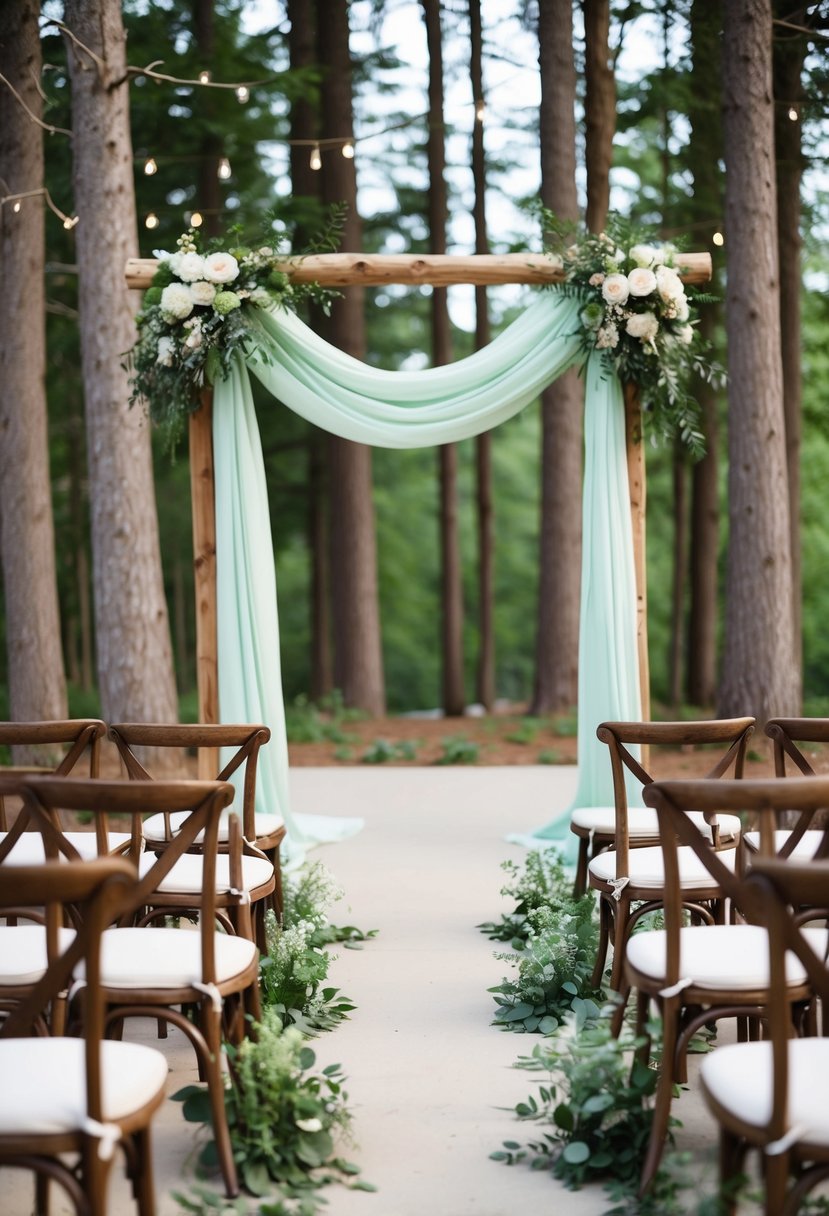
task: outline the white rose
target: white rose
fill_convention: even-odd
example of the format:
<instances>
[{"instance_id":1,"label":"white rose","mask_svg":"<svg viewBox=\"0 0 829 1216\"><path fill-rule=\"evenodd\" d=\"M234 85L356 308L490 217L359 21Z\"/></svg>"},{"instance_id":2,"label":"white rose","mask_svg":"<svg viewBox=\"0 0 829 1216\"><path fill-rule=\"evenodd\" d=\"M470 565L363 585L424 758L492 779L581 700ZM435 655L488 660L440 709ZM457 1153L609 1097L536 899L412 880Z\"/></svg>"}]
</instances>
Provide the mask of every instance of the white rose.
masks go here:
<instances>
[{"instance_id":1,"label":"white rose","mask_svg":"<svg viewBox=\"0 0 829 1216\"><path fill-rule=\"evenodd\" d=\"M637 244L630 248L628 256L630 260L634 262L637 267L646 268L651 268L657 259L658 252L655 247L647 244Z\"/></svg>"},{"instance_id":2,"label":"white rose","mask_svg":"<svg viewBox=\"0 0 829 1216\"><path fill-rule=\"evenodd\" d=\"M657 281L655 274L649 269L642 267L638 267L630 272L627 277L630 293L634 297L643 297L649 295L656 289Z\"/></svg>"},{"instance_id":3,"label":"white rose","mask_svg":"<svg viewBox=\"0 0 829 1216\"><path fill-rule=\"evenodd\" d=\"M172 366L175 350L175 345L172 339L165 335L159 338L157 345L157 357L156 362L164 366Z\"/></svg>"},{"instance_id":4,"label":"white rose","mask_svg":"<svg viewBox=\"0 0 829 1216\"><path fill-rule=\"evenodd\" d=\"M607 276L602 285L602 296L608 303L622 305L627 301L630 289L627 276L616 273Z\"/></svg>"},{"instance_id":5,"label":"white rose","mask_svg":"<svg viewBox=\"0 0 829 1216\"><path fill-rule=\"evenodd\" d=\"M248 294L252 304L264 307L270 304L272 298L269 292L263 288L257 288ZM240 292L239 295L242 296L247 293Z\"/></svg>"},{"instance_id":6,"label":"white rose","mask_svg":"<svg viewBox=\"0 0 829 1216\"><path fill-rule=\"evenodd\" d=\"M199 254L192 252L179 254L174 273L185 282L189 282L203 278L204 273L204 260Z\"/></svg>"},{"instance_id":7,"label":"white rose","mask_svg":"<svg viewBox=\"0 0 829 1216\"><path fill-rule=\"evenodd\" d=\"M688 345L693 341L694 333L693 327L689 324L678 326L674 332L676 339L683 344Z\"/></svg>"},{"instance_id":8,"label":"white rose","mask_svg":"<svg viewBox=\"0 0 829 1216\"><path fill-rule=\"evenodd\" d=\"M689 307L687 299L683 293L683 296L675 301L675 311L676 319L683 322L687 321L689 317Z\"/></svg>"},{"instance_id":9,"label":"white rose","mask_svg":"<svg viewBox=\"0 0 829 1216\"><path fill-rule=\"evenodd\" d=\"M216 294L216 289L213 284L204 280L198 280L190 284L190 294L195 305L211 305Z\"/></svg>"},{"instance_id":10,"label":"white rose","mask_svg":"<svg viewBox=\"0 0 829 1216\"><path fill-rule=\"evenodd\" d=\"M655 338L659 330L659 323L654 313L649 311L634 314L627 320L626 331L630 336L638 338L644 343L651 341Z\"/></svg>"},{"instance_id":11,"label":"white rose","mask_svg":"<svg viewBox=\"0 0 829 1216\"><path fill-rule=\"evenodd\" d=\"M162 312L172 319L181 320L189 316L193 308L193 303L189 288L180 283L173 283L163 288L160 304Z\"/></svg>"},{"instance_id":12,"label":"white rose","mask_svg":"<svg viewBox=\"0 0 829 1216\"><path fill-rule=\"evenodd\" d=\"M227 283L235 280L239 272L239 267L237 261L232 255L222 252L215 252L204 259L204 268L202 277L214 283Z\"/></svg>"},{"instance_id":13,"label":"white rose","mask_svg":"<svg viewBox=\"0 0 829 1216\"><path fill-rule=\"evenodd\" d=\"M662 299L667 302L680 300L685 295L683 283L676 271L672 268L664 266L659 266L655 273L657 288Z\"/></svg>"}]
</instances>

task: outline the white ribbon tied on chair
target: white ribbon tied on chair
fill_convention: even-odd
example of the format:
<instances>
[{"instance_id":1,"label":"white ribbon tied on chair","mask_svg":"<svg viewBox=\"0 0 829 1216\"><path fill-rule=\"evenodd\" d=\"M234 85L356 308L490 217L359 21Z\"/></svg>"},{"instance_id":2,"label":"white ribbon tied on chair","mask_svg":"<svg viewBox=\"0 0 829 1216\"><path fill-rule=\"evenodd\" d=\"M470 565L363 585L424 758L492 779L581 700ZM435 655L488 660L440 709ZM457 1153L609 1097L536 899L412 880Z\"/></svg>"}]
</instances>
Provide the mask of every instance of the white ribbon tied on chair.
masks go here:
<instances>
[{"instance_id":1,"label":"white ribbon tied on chair","mask_svg":"<svg viewBox=\"0 0 829 1216\"><path fill-rule=\"evenodd\" d=\"M111 1160L117 1145L121 1138L121 1130L118 1125L110 1123L102 1123L88 1116L81 1123L81 1130L87 1135L98 1139L98 1156L100 1160L105 1161Z\"/></svg>"},{"instance_id":2,"label":"white ribbon tied on chair","mask_svg":"<svg viewBox=\"0 0 829 1216\"><path fill-rule=\"evenodd\" d=\"M614 901L619 902L624 888L629 884L630 880L629 876L625 876L608 880L608 884L611 888L612 897Z\"/></svg>"},{"instance_id":3,"label":"white ribbon tied on chair","mask_svg":"<svg viewBox=\"0 0 829 1216\"><path fill-rule=\"evenodd\" d=\"M802 1125L795 1125L779 1139L771 1142L764 1147L764 1154L768 1156L774 1156L784 1154L800 1140L804 1138L808 1129Z\"/></svg>"}]
</instances>

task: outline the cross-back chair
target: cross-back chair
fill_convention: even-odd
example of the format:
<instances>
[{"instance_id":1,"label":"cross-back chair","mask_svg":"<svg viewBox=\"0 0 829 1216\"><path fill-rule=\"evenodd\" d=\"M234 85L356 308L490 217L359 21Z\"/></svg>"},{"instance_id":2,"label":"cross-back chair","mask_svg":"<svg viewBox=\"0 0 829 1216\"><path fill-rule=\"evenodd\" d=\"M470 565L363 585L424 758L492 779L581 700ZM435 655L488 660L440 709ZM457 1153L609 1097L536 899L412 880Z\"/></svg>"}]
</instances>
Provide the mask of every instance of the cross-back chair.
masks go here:
<instances>
[{"instance_id":1,"label":"cross-back chair","mask_svg":"<svg viewBox=\"0 0 829 1216\"><path fill-rule=\"evenodd\" d=\"M238 810L243 839L240 872L231 876L225 854L228 850L228 813L222 817L219 827L220 860L217 864L219 892L233 888L246 891L252 908L255 937L261 949L266 950L264 912L267 907L273 907L279 919L282 913L282 892L280 846L286 831L284 823L278 815L257 813L255 807L257 766L259 750L270 738L270 729L261 725L195 724L168 725L156 724L117 724L110 727L109 734L116 746L130 779L149 780L151 775L135 753L143 748L190 749L214 759L217 751L223 749L224 764L216 779L222 781L242 778L241 794L237 793L232 810ZM183 857L160 891L162 897L176 899L202 884L197 840L188 856ZM143 831L147 848L156 852L164 850L178 830L179 816L168 810L145 817Z\"/></svg>"},{"instance_id":2,"label":"cross-back chair","mask_svg":"<svg viewBox=\"0 0 829 1216\"><path fill-rule=\"evenodd\" d=\"M22 780L21 787L38 821L49 822L55 811L87 809L95 816L106 813L133 816L144 812L176 814L178 827L167 847L137 874L128 903L122 908L118 926L103 932L101 979L110 1033L118 1034L124 1019L143 1017L161 1019L183 1030L195 1050L202 1079L207 1081L217 1151L228 1195L238 1194L238 1183L225 1112L221 1053L223 1037L238 1043L246 1031L247 1019L261 1020L258 985L259 951L249 936L229 934L216 929L217 896L216 871L219 828L223 809L231 805L235 791L230 783L187 781L90 781L37 777ZM202 891L189 897L189 906L198 912L196 929L165 924L133 925L132 918L153 902L158 888L199 838L204 879ZM229 821L231 848L238 839L236 814ZM193 1011L192 1020L182 1009Z\"/></svg>"},{"instance_id":3,"label":"cross-back chair","mask_svg":"<svg viewBox=\"0 0 829 1216\"><path fill-rule=\"evenodd\" d=\"M163 1099L169 1067L159 1050L140 1044L104 1040L104 1017L100 959L102 934L123 905L135 880L135 870L124 858L108 858L64 864L48 862L33 866L0 865L0 904L18 906L33 904L45 907L49 962L24 999L12 1006L0 1027L0 1076L3 1080L0 1107L0 1166L24 1167L36 1173L36 1214L43 1216L48 1210L49 1179L59 1182L79 1216L107 1216L107 1181L116 1145L124 1147L127 1169L140 1216L154 1216L150 1121ZM82 965L85 977L80 996L83 1009L82 1037L46 1036L41 1032L50 1006L71 983ZM66 904L81 910L79 929L67 939L59 934Z\"/></svg>"},{"instance_id":4,"label":"cross-back chair","mask_svg":"<svg viewBox=\"0 0 829 1216\"><path fill-rule=\"evenodd\" d=\"M653 811L629 806L628 776L645 790L654 780L633 752L638 746L715 746L723 750L709 772L710 778L742 777L746 748L754 728L753 717L691 722L605 722L597 728L598 738L608 745L614 788L615 811L613 846L593 857L588 866L589 884L599 895L600 941L592 983L598 988L604 974L609 946L614 945L610 987L623 995L613 1023L617 1032L621 1027L627 990L624 978L624 958L630 934L642 918L662 907L665 879L658 824ZM698 918L710 921L722 916L719 887L693 852L685 850L681 857L681 883L685 902ZM735 816L712 815L709 820L698 814L693 818L701 837L715 850L725 850L731 867L742 824ZM655 843L631 848L630 821L644 822L644 816Z\"/></svg>"},{"instance_id":5,"label":"cross-back chair","mask_svg":"<svg viewBox=\"0 0 829 1216\"><path fill-rule=\"evenodd\" d=\"M777 820L793 808L812 818L829 800L829 781L780 780L774 779L730 781L699 779L651 783L644 791L645 802L657 811L665 871L664 929L646 929L629 939L625 966L626 982L637 990L637 1025L643 1031L649 1005L657 1006L662 1020L662 1059L649 1145L642 1173L643 1188L649 1184L658 1165L666 1134L674 1086L686 1080L686 1053L692 1038L702 1027L727 1016L738 1018L739 1037L755 1036L758 1019L764 1018L776 982L769 972L768 937L756 895L743 876L704 840L692 818L695 814L740 813L760 821L764 842L774 841ZM730 904L732 915L728 924L687 924L681 880L682 852L690 849ZM789 1028L796 1022L803 1030L813 1025L812 989L804 967L791 958L783 976L778 978L788 1011ZM825 927L812 926L804 930L806 938L823 954L829 941Z\"/></svg>"},{"instance_id":6,"label":"cross-back chair","mask_svg":"<svg viewBox=\"0 0 829 1216\"><path fill-rule=\"evenodd\" d=\"M802 861L795 858L759 857L745 883L758 917L767 928L769 953L769 992L765 1009L768 1035L765 1040L724 1045L702 1061L700 1074L703 1096L720 1125L720 1172L723 1213L735 1214L734 1184L743 1173L743 1162L748 1149L758 1149L764 1183L766 1216L794 1216L811 1188L829 1176L829 1105L825 1099L829 1082L829 1040L825 1037L793 1038L788 983L793 958L806 971L812 991L824 1002L829 1002L829 975L826 946L821 949L800 922L798 910L801 905L829 906L829 860ZM829 782L823 778L815 800L829 805ZM807 779L793 779L799 786Z\"/></svg>"},{"instance_id":7,"label":"cross-back chair","mask_svg":"<svg viewBox=\"0 0 829 1216\"><path fill-rule=\"evenodd\" d=\"M774 718L767 722L765 732L773 742L775 776L782 778L799 775L816 776L815 770L802 744L829 744L829 718ZM794 821L778 827L772 851L783 856L803 860L814 857L820 846L823 834L819 828L810 827L811 817L789 815ZM744 842L751 855L760 848L759 834L753 826L744 835Z\"/></svg>"}]
</instances>

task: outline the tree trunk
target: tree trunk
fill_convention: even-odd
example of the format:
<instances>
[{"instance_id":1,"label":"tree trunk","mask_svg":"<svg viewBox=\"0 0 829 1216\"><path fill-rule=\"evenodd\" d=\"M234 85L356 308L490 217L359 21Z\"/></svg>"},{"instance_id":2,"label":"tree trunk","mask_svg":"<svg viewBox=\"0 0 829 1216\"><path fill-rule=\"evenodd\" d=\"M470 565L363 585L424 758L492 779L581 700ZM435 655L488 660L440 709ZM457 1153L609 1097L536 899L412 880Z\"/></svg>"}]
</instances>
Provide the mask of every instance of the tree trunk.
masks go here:
<instances>
[{"instance_id":1,"label":"tree trunk","mask_svg":"<svg viewBox=\"0 0 829 1216\"><path fill-rule=\"evenodd\" d=\"M457 485L458 454L456 444L447 444L438 449L440 503L442 700L444 712L450 716L462 715L465 704L463 649L463 604ZM448 207L445 174L442 44L439 0L422 0L426 28L429 63L429 130L427 144L427 156L429 176L428 215L430 234L430 253L445 254ZM452 361L452 348L446 288L432 288L432 360L435 367Z\"/></svg>"},{"instance_id":2,"label":"tree trunk","mask_svg":"<svg viewBox=\"0 0 829 1216\"><path fill-rule=\"evenodd\" d=\"M536 714L574 706L577 698L581 538L581 432L582 388L575 370L565 374L542 394L542 459L541 518L535 683L531 711ZM543 204L564 220L578 220L578 206L575 179L575 70L573 56L571 0L553 0L539 6L539 56L541 75L540 142Z\"/></svg>"},{"instance_id":3,"label":"tree trunk","mask_svg":"<svg viewBox=\"0 0 829 1216\"><path fill-rule=\"evenodd\" d=\"M0 297L0 541L5 599L10 716L14 720L40 720L66 717L67 703L58 605L45 395L44 267L44 199L38 195L19 200L19 212L7 202L0 223L0 266L3 270ZM10 0L0 7L0 70L34 115L42 114L40 88L41 58L37 0ZM7 87L0 85L0 182L4 194L23 194L43 188L43 133Z\"/></svg>"},{"instance_id":4,"label":"tree trunk","mask_svg":"<svg viewBox=\"0 0 829 1216\"><path fill-rule=\"evenodd\" d=\"M612 149L616 123L616 95L614 74L610 59L609 44L610 0L584 0L585 50L585 158L587 181L587 200L586 223L589 232L600 232L606 221L609 205L609 174L612 162Z\"/></svg>"},{"instance_id":5,"label":"tree trunk","mask_svg":"<svg viewBox=\"0 0 829 1216\"><path fill-rule=\"evenodd\" d=\"M368 447L330 435L329 442L332 596L335 682L348 706L359 708L373 715L381 715L386 709L381 647L374 510L372 498L371 452ZM348 136L352 130L351 64L349 50L348 3L344 0L318 2L317 39L320 64L324 72L321 91L323 129ZM322 189L325 202L346 202L348 210L343 231L344 248L360 250L362 244L360 220L357 207L354 159L346 159L335 146L322 153ZM351 287L334 305L326 335L331 342L358 359L365 354L363 288Z\"/></svg>"},{"instance_id":6,"label":"tree trunk","mask_svg":"<svg viewBox=\"0 0 829 1216\"><path fill-rule=\"evenodd\" d=\"M476 701L492 711L495 701L494 572L494 518L492 484L492 436L487 432L476 437L476 504L478 547L478 599L479 645L476 675ZM486 217L486 167L483 118L484 94L482 64L482 29L480 0L469 0L471 54L470 59L470 74L475 112L472 140L472 167L474 187L473 217L475 228L475 252L480 255L489 253ZM477 286L475 290L475 349L480 349L489 343L491 336L486 286Z\"/></svg>"},{"instance_id":7,"label":"tree trunk","mask_svg":"<svg viewBox=\"0 0 829 1216\"><path fill-rule=\"evenodd\" d=\"M208 87L196 91L195 101L204 130L198 148L196 200L198 208L203 217L203 230L206 236L213 237L220 235L223 229L222 216L222 195L218 173L223 150L223 138L216 128L215 115L215 91ZM193 26L200 65L207 70L212 70L215 56L214 0L193 0Z\"/></svg>"},{"instance_id":8,"label":"tree trunk","mask_svg":"<svg viewBox=\"0 0 829 1216\"><path fill-rule=\"evenodd\" d=\"M669 702L677 718L682 698L684 614L688 549L687 490L688 473L685 453L677 442L673 460L673 494L674 528L673 563L671 605L672 603L669 660Z\"/></svg>"},{"instance_id":9,"label":"tree trunk","mask_svg":"<svg viewBox=\"0 0 829 1216\"><path fill-rule=\"evenodd\" d=\"M773 53L777 203L777 233L780 264L780 320L790 522L791 571L795 644L799 654L802 640L801 534L800 521L800 470L802 386L801 357L801 206L800 195L803 161L801 142L803 89L802 75L806 46L804 35L779 27L775 33ZM784 6L777 0L777 15L802 28L807 24L806 6L801 5L793 11L790 2ZM802 656L798 661L798 668L802 667Z\"/></svg>"},{"instance_id":10,"label":"tree trunk","mask_svg":"<svg viewBox=\"0 0 829 1216\"><path fill-rule=\"evenodd\" d=\"M733 0L725 6L723 56L728 291L726 315L729 356L729 553L726 587L725 647L719 709L722 715L753 714L761 727L771 715L792 716L799 712L798 673L793 636L789 521L779 317L779 283L774 162L770 0Z\"/></svg>"},{"instance_id":11,"label":"tree trunk","mask_svg":"<svg viewBox=\"0 0 829 1216\"><path fill-rule=\"evenodd\" d=\"M126 66L124 33L118 0L66 0L66 23L79 40L103 61L101 69L71 38L66 41L72 87L74 186L78 214L77 241L82 369L86 411L98 673L103 715L109 720L176 721L178 716L168 615L162 582L149 424L141 408L128 408L128 382L121 360L135 341L134 315L138 302L124 286L123 270L127 257L136 255L137 241L127 83L122 82Z\"/></svg>"}]
</instances>

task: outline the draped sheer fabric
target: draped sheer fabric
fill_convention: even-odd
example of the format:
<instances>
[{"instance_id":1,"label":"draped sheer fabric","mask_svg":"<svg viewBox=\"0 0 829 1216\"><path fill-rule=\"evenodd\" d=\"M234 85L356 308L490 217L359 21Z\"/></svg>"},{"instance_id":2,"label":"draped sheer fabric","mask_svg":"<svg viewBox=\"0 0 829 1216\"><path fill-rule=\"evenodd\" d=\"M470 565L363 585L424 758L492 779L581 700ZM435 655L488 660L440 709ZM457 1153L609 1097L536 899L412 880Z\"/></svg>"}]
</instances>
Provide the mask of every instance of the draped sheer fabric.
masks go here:
<instances>
[{"instance_id":1,"label":"draped sheer fabric","mask_svg":"<svg viewBox=\"0 0 829 1216\"><path fill-rule=\"evenodd\" d=\"M272 395L274 408L288 407L321 428L345 438L381 447L406 448L455 442L493 428L523 409L543 388L580 359L579 301L556 290L541 292L519 318L486 347L458 363L416 372L390 372L370 367L325 342L292 313L279 310L261 314L261 342L215 386L213 427L216 495L219 687L221 720L267 723L273 737L261 754L257 809L283 815L294 857L311 843L341 838L359 829L360 821L327 816L294 815L290 807L287 746L281 680L276 584L265 472L249 377L251 371ZM574 806L601 806L613 801L609 765L594 732L599 721L641 717L635 622L636 597L621 385L593 354L586 365L582 586L579 658L578 748L579 780ZM534 834L539 843L566 834L570 808L564 808Z\"/></svg>"}]
</instances>

